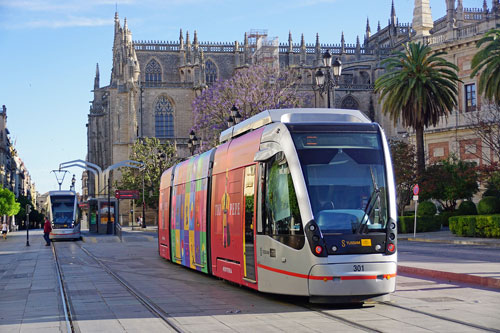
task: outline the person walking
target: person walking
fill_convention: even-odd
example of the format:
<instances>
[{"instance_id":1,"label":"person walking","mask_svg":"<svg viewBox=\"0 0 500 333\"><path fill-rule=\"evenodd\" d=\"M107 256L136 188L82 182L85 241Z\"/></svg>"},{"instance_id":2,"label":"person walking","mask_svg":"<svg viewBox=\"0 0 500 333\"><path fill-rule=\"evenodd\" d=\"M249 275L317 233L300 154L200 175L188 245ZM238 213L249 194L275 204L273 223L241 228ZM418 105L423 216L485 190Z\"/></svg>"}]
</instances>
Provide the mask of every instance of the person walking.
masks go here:
<instances>
[{"instance_id":1,"label":"person walking","mask_svg":"<svg viewBox=\"0 0 500 333\"><path fill-rule=\"evenodd\" d=\"M46 218L45 220L44 227L44 238L46 242L46 246L50 246L50 243L51 241L49 236L52 229L50 221Z\"/></svg>"},{"instance_id":2,"label":"person walking","mask_svg":"<svg viewBox=\"0 0 500 333\"><path fill-rule=\"evenodd\" d=\"M2 223L1 230L2 236L4 240L5 240L7 236L8 226L6 222L5 221Z\"/></svg>"}]
</instances>

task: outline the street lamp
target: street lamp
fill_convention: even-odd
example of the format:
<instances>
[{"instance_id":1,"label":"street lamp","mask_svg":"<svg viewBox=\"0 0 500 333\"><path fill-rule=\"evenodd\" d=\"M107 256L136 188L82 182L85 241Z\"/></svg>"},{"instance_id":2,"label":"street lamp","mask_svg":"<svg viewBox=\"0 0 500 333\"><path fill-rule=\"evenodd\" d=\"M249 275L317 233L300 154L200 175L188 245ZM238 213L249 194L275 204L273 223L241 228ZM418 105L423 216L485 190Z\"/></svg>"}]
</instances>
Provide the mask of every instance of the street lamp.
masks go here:
<instances>
[{"instance_id":1,"label":"street lamp","mask_svg":"<svg viewBox=\"0 0 500 333\"><path fill-rule=\"evenodd\" d=\"M72 177L70 190L75 191L75 187L76 179L75 174L73 174L73 177Z\"/></svg>"},{"instance_id":2,"label":"street lamp","mask_svg":"<svg viewBox=\"0 0 500 333\"><path fill-rule=\"evenodd\" d=\"M198 139L195 134L194 130L191 130L190 135L189 133L188 147L190 151L191 155L193 155L197 145L199 144Z\"/></svg>"},{"instance_id":3,"label":"street lamp","mask_svg":"<svg viewBox=\"0 0 500 333\"><path fill-rule=\"evenodd\" d=\"M341 61L337 58L332 64L332 56L327 49L323 55L323 66L318 69L315 74L315 79L316 83L313 87L313 90L318 90L321 95L326 92L327 94L327 105L329 109L331 107L330 98L330 91L332 91L333 99L334 99L335 88L337 87L340 76L341 76L342 66Z\"/></svg>"},{"instance_id":4,"label":"street lamp","mask_svg":"<svg viewBox=\"0 0 500 333\"><path fill-rule=\"evenodd\" d=\"M228 128L229 127L231 127L241 122L242 118L241 114L239 112L238 108L233 104L232 108L230 110L230 115L227 121Z\"/></svg>"}]
</instances>

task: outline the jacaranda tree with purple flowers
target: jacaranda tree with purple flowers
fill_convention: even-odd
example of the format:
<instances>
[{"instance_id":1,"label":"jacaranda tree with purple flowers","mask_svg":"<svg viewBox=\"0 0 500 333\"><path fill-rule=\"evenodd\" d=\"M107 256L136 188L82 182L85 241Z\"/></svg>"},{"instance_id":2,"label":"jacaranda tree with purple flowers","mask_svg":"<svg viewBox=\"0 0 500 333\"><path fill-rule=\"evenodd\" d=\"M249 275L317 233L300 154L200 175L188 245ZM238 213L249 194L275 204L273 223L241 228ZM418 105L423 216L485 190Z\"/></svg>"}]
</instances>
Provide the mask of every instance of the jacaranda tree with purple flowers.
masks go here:
<instances>
[{"instance_id":1,"label":"jacaranda tree with purple flowers","mask_svg":"<svg viewBox=\"0 0 500 333\"><path fill-rule=\"evenodd\" d=\"M218 144L219 133L227 128L227 121L230 115L230 111L233 105L238 108L243 120L267 109L274 109L300 107L303 99L297 91L300 80L300 74L292 69L284 70L278 70L268 66L260 65L253 66L237 70L231 78L223 81L218 81L195 98L193 102L194 124L193 129L198 137L203 138L201 150L206 150Z\"/></svg>"}]
</instances>

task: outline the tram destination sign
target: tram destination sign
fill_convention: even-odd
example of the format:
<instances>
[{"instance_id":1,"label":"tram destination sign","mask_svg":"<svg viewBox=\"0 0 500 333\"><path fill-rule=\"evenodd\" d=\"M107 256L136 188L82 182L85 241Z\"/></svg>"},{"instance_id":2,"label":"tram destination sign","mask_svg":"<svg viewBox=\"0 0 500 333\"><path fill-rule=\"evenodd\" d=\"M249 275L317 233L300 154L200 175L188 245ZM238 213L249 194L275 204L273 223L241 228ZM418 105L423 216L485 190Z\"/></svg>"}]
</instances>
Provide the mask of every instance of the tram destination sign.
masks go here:
<instances>
[{"instance_id":1,"label":"tram destination sign","mask_svg":"<svg viewBox=\"0 0 500 333\"><path fill-rule=\"evenodd\" d=\"M137 190L116 190L115 193L115 197L118 199L135 199L135 200L139 199L139 191Z\"/></svg>"}]
</instances>

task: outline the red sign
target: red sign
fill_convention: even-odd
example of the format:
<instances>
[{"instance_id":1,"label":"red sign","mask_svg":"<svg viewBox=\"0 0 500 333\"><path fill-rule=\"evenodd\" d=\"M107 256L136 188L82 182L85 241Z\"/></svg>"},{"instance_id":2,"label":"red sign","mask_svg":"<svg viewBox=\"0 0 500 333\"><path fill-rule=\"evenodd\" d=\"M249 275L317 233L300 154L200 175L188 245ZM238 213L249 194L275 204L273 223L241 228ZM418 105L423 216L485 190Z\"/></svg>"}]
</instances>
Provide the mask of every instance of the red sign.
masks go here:
<instances>
[{"instance_id":1,"label":"red sign","mask_svg":"<svg viewBox=\"0 0 500 333\"><path fill-rule=\"evenodd\" d=\"M115 197L118 199L139 199L139 191L137 190L116 190L115 193Z\"/></svg>"},{"instance_id":2,"label":"red sign","mask_svg":"<svg viewBox=\"0 0 500 333\"><path fill-rule=\"evenodd\" d=\"M416 197L419 193L419 186L417 183L413 188L413 193Z\"/></svg>"},{"instance_id":3,"label":"red sign","mask_svg":"<svg viewBox=\"0 0 500 333\"><path fill-rule=\"evenodd\" d=\"M81 202L83 203L79 203L78 206L83 209L87 209L88 207L88 203L86 202Z\"/></svg>"}]
</instances>

